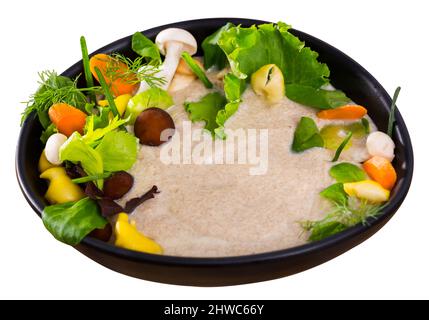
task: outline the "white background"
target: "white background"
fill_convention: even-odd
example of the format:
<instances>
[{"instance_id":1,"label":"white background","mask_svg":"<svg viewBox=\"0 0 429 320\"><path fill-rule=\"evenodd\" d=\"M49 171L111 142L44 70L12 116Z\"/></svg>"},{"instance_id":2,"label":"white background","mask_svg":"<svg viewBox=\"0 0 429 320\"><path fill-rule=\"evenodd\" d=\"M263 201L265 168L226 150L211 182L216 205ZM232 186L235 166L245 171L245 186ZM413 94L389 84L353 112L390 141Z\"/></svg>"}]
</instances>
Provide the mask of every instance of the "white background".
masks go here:
<instances>
[{"instance_id":1,"label":"white background","mask_svg":"<svg viewBox=\"0 0 429 320\"><path fill-rule=\"evenodd\" d=\"M428 156L429 82L428 9L424 1L234 1L230 0L202 1L55 1L15 1L3 2L0 22L1 44L0 93L1 169L0 272L0 298L81 298L194 299L331 298L429 298L429 253L428 242L429 212L427 208L428 190ZM414 178L409 195L396 215L381 231L358 247L323 265L290 277L262 283L222 288L199 288L165 285L131 278L109 270L90 260L73 249L54 240L25 201L17 185L14 169L15 148L19 131L19 118L24 106L20 104L36 89L37 72L46 69L54 69L61 72L80 59L79 36L85 34L90 51L137 31L180 20L222 16L255 18L272 21L284 21L337 47L356 60L374 75L391 94L398 84L403 88L397 103L411 133L416 158Z\"/></svg>"}]
</instances>

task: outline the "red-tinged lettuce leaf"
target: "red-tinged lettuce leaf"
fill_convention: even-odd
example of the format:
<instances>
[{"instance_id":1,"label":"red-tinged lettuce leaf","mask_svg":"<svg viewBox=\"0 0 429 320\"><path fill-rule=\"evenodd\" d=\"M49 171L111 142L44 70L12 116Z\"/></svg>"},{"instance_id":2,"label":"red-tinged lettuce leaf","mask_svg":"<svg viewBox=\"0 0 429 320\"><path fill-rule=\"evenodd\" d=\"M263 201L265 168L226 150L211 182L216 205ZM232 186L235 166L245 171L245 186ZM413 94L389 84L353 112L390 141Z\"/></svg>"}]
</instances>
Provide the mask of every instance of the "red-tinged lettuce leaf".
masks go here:
<instances>
[{"instance_id":1,"label":"red-tinged lettuce leaf","mask_svg":"<svg viewBox=\"0 0 429 320\"><path fill-rule=\"evenodd\" d=\"M123 210L127 213L131 213L139 206L146 201L155 197L155 194L159 193L157 186L153 186L151 189L141 196L130 200L125 204L125 210Z\"/></svg>"}]
</instances>

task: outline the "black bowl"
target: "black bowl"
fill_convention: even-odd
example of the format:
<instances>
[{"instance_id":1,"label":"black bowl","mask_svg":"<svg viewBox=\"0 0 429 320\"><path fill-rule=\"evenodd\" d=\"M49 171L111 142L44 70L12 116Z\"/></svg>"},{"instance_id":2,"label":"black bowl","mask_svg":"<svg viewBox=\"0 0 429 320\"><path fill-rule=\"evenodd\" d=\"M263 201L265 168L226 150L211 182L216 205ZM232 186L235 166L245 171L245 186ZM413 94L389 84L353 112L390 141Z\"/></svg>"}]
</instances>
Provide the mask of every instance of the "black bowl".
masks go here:
<instances>
[{"instance_id":1,"label":"black bowl","mask_svg":"<svg viewBox=\"0 0 429 320\"><path fill-rule=\"evenodd\" d=\"M75 248L95 261L111 269L131 276L153 281L185 285L210 286L233 285L266 280L287 276L310 268L325 262L343 253L367 239L380 229L395 213L404 199L411 184L413 169L413 153L409 134L400 113L397 109L395 113L396 121L393 138L396 145L394 165L398 175L398 182L393 190L391 199L379 217L371 220L365 225L359 225L321 241L283 250L252 255L220 258L190 258L147 254L118 248L93 238L87 237ZM360 65L342 52L328 44L303 32L292 30L291 32L320 54L320 61L327 63L331 71L332 84L343 91L355 101L367 107L370 115L380 129L386 132L391 99L381 85ZM47 203L43 196L46 189L45 183L38 178L39 174L37 168L38 157L43 148L39 140L42 128L33 115L24 122L19 138L16 157L16 171L19 183L26 199L39 216ZM216 18L180 22L151 29L144 32L147 37L154 39L158 32L168 27L175 27L187 29L195 36L199 44L206 37L228 21L245 26L262 23L264 21L232 18ZM130 46L131 36L114 42L96 51L105 53L118 52L133 56ZM82 64L80 60L62 74L73 78L82 72Z\"/></svg>"}]
</instances>

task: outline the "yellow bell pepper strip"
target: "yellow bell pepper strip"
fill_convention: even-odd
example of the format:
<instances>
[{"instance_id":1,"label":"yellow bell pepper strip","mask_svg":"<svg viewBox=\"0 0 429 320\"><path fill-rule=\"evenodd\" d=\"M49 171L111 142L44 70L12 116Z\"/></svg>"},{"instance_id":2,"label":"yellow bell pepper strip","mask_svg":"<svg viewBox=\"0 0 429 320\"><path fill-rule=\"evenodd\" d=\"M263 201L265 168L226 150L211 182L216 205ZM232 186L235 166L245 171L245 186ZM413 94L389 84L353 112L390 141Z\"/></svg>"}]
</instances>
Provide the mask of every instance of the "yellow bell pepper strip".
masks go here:
<instances>
[{"instance_id":1,"label":"yellow bell pepper strip","mask_svg":"<svg viewBox=\"0 0 429 320\"><path fill-rule=\"evenodd\" d=\"M157 254L162 254L163 250L159 244L145 236L137 230L136 226L134 221L128 222L128 215L125 213L119 213L115 226L114 230L115 238L115 245L126 249L148 253Z\"/></svg>"},{"instance_id":2,"label":"yellow bell pepper strip","mask_svg":"<svg viewBox=\"0 0 429 320\"><path fill-rule=\"evenodd\" d=\"M357 182L344 183L343 188L346 193L351 196L355 196L358 198L366 200L373 203L379 203L384 202L388 200L390 196L390 191L382 187L382 185L375 181L369 180L365 180Z\"/></svg>"},{"instance_id":3,"label":"yellow bell pepper strip","mask_svg":"<svg viewBox=\"0 0 429 320\"><path fill-rule=\"evenodd\" d=\"M121 116L123 115L125 111L129 101L132 97L130 94L123 94L114 99L115 104L119 114ZM98 105L104 107L108 107L109 105L107 100L100 100L99 102L98 100ZM113 114L111 114L111 117L113 117Z\"/></svg>"},{"instance_id":4,"label":"yellow bell pepper strip","mask_svg":"<svg viewBox=\"0 0 429 320\"><path fill-rule=\"evenodd\" d=\"M40 156L38 164L38 169L40 173L42 173L47 170L54 167L58 167L58 166L51 163L47 160L45 153L45 151L43 150Z\"/></svg>"},{"instance_id":5,"label":"yellow bell pepper strip","mask_svg":"<svg viewBox=\"0 0 429 320\"><path fill-rule=\"evenodd\" d=\"M54 167L44 171L40 176L40 178L49 180L49 186L47 191L45 197L50 204L59 204L69 202L74 202L79 200L85 197L85 195L81 188L70 179L66 173L65 169L62 167Z\"/></svg>"}]
</instances>

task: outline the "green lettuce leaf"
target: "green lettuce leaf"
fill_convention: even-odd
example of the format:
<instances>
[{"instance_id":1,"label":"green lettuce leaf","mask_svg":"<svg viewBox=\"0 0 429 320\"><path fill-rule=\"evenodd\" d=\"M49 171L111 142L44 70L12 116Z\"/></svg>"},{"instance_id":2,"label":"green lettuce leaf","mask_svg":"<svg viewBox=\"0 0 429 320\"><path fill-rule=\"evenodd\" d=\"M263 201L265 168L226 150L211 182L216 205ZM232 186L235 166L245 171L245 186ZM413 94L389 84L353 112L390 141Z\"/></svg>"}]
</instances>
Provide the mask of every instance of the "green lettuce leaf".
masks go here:
<instances>
[{"instance_id":1,"label":"green lettuce leaf","mask_svg":"<svg viewBox=\"0 0 429 320\"><path fill-rule=\"evenodd\" d=\"M227 64L228 60L223 50L219 47L218 42L223 32L235 26L233 24L228 22L227 24L203 40L202 44L202 48L204 53L204 66L206 70L213 66L217 67L220 70L224 68Z\"/></svg>"},{"instance_id":2,"label":"green lettuce leaf","mask_svg":"<svg viewBox=\"0 0 429 320\"><path fill-rule=\"evenodd\" d=\"M76 245L88 234L95 229L102 229L108 223L100 214L98 206L96 202L88 198L84 198L79 201L53 205L45 207L42 213L42 219L45 226L56 239L70 245Z\"/></svg>"},{"instance_id":3,"label":"green lettuce leaf","mask_svg":"<svg viewBox=\"0 0 429 320\"><path fill-rule=\"evenodd\" d=\"M308 240L312 242L319 241L328 237L334 235L343 231L348 228L348 227L340 222L336 221L331 221L327 220L329 221L322 221L315 224L311 229L311 233L308 239Z\"/></svg>"},{"instance_id":4,"label":"green lettuce leaf","mask_svg":"<svg viewBox=\"0 0 429 320\"><path fill-rule=\"evenodd\" d=\"M60 159L63 161L70 161L76 164L80 163L84 171L89 175L103 174L103 161L99 153L92 148L91 146L84 142L82 138L78 132L74 132L62 146L60 149ZM103 185L103 180L101 179L96 181L96 184L101 190Z\"/></svg>"},{"instance_id":5,"label":"green lettuce leaf","mask_svg":"<svg viewBox=\"0 0 429 320\"><path fill-rule=\"evenodd\" d=\"M220 126L216 123L218 112L223 109L226 103L225 97L215 91L214 93L210 93L203 97L200 101L196 102L184 102L185 109L189 114L190 119L192 122L199 121L205 121L205 129L211 132L214 137L215 133L215 129Z\"/></svg>"},{"instance_id":6,"label":"green lettuce leaf","mask_svg":"<svg viewBox=\"0 0 429 320\"><path fill-rule=\"evenodd\" d=\"M240 78L247 78L261 67L267 64L276 64L281 70L284 76L286 84L299 84L319 88L323 85L328 83L328 78L330 73L327 65L317 61L318 54L307 47L305 47L303 42L289 32L290 26L284 23L280 22L277 24L264 24L247 28L239 27L233 27L221 33L218 43L227 56L233 73Z\"/></svg>"},{"instance_id":7,"label":"green lettuce leaf","mask_svg":"<svg viewBox=\"0 0 429 320\"><path fill-rule=\"evenodd\" d=\"M346 192L344 190L343 183L336 183L319 192L321 196L331 201L340 205L344 205L347 204L348 196Z\"/></svg>"},{"instance_id":8,"label":"green lettuce leaf","mask_svg":"<svg viewBox=\"0 0 429 320\"><path fill-rule=\"evenodd\" d=\"M149 63L156 65L162 64L161 58L159 50L157 46L149 39L140 32L136 32L132 37L132 50L141 56L147 59Z\"/></svg>"},{"instance_id":9,"label":"green lettuce leaf","mask_svg":"<svg viewBox=\"0 0 429 320\"><path fill-rule=\"evenodd\" d=\"M138 139L134 136L124 131L111 131L104 136L100 143L96 148L95 151L99 153L102 159L104 170L110 172L125 170L129 170L134 164L137 158L138 144Z\"/></svg>"},{"instance_id":10,"label":"green lettuce leaf","mask_svg":"<svg viewBox=\"0 0 429 320\"><path fill-rule=\"evenodd\" d=\"M95 129L96 118L92 117L88 117L85 129L86 132L82 139L86 144L94 146L100 142L100 139L104 137L107 133L112 131L116 129L129 121L129 118L121 119L117 116L112 119L107 126L100 128ZM105 108L109 110L109 108Z\"/></svg>"},{"instance_id":11,"label":"green lettuce leaf","mask_svg":"<svg viewBox=\"0 0 429 320\"><path fill-rule=\"evenodd\" d=\"M330 91L318 88L297 84L290 84L286 86L286 94L288 98L294 101L304 105L320 109L330 109L339 107L345 105L349 104L351 101L343 92L338 90Z\"/></svg>"},{"instance_id":12,"label":"green lettuce leaf","mask_svg":"<svg viewBox=\"0 0 429 320\"><path fill-rule=\"evenodd\" d=\"M356 182L361 181L366 179L366 175L364 171L362 169L355 165L350 163L345 162L332 166L329 171L330 176L336 180L341 183Z\"/></svg>"},{"instance_id":13,"label":"green lettuce leaf","mask_svg":"<svg viewBox=\"0 0 429 320\"><path fill-rule=\"evenodd\" d=\"M295 131L294 136L292 147L292 151L299 152L315 147L324 147L324 142L314 121L314 120L308 117L302 117Z\"/></svg>"},{"instance_id":14,"label":"green lettuce leaf","mask_svg":"<svg viewBox=\"0 0 429 320\"><path fill-rule=\"evenodd\" d=\"M241 96L246 88L246 82L242 79L240 79L231 73L228 73L224 79L224 89L226 98L228 102L223 109L219 110L216 117L216 122L219 127L215 129L215 133L219 138L225 139L226 135L224 131L224 126L226 122L238 109L239 105L241 102Z\"/></svg>"},{"instance_id":15,"label":"green lettuce leaf","mask_svg":"<svg viewBox=\"0 0 429 320\"><path fill-rule=\"evenodd\" d=\"M137 117L142 111L148 108L155 107L162 109L166 109L174 104L172 97L164 90L157 87L152 87L147 90L136 95L130 100L126 108L125 117L130 117L129 123L133 125Z\"/></svg>"},{"instance_id":16,"label":"green lettuce leaf","mask_svg":"<svg viewBox=\"0 0 429 320\"><path fill-rule=\"evenodd\" d=\"M257 26L246 27L227 25L222 28L204 40L203 44L205 68L215 65L219 68L225 67L225 56L232 70L237 77L248 80L253 73L266 64L276 64L281 70L285 78L286 94L291 100L313 107L323 109L334 108L349 103L350 99L341 91L329 91L321 89L322 86L328 84L330 72L326 64L320 63L317 59L319 54L305 46L304 42L289 32L290 26L281 22L277 24L264 24Z\"/></svg>"}]
</instances>

